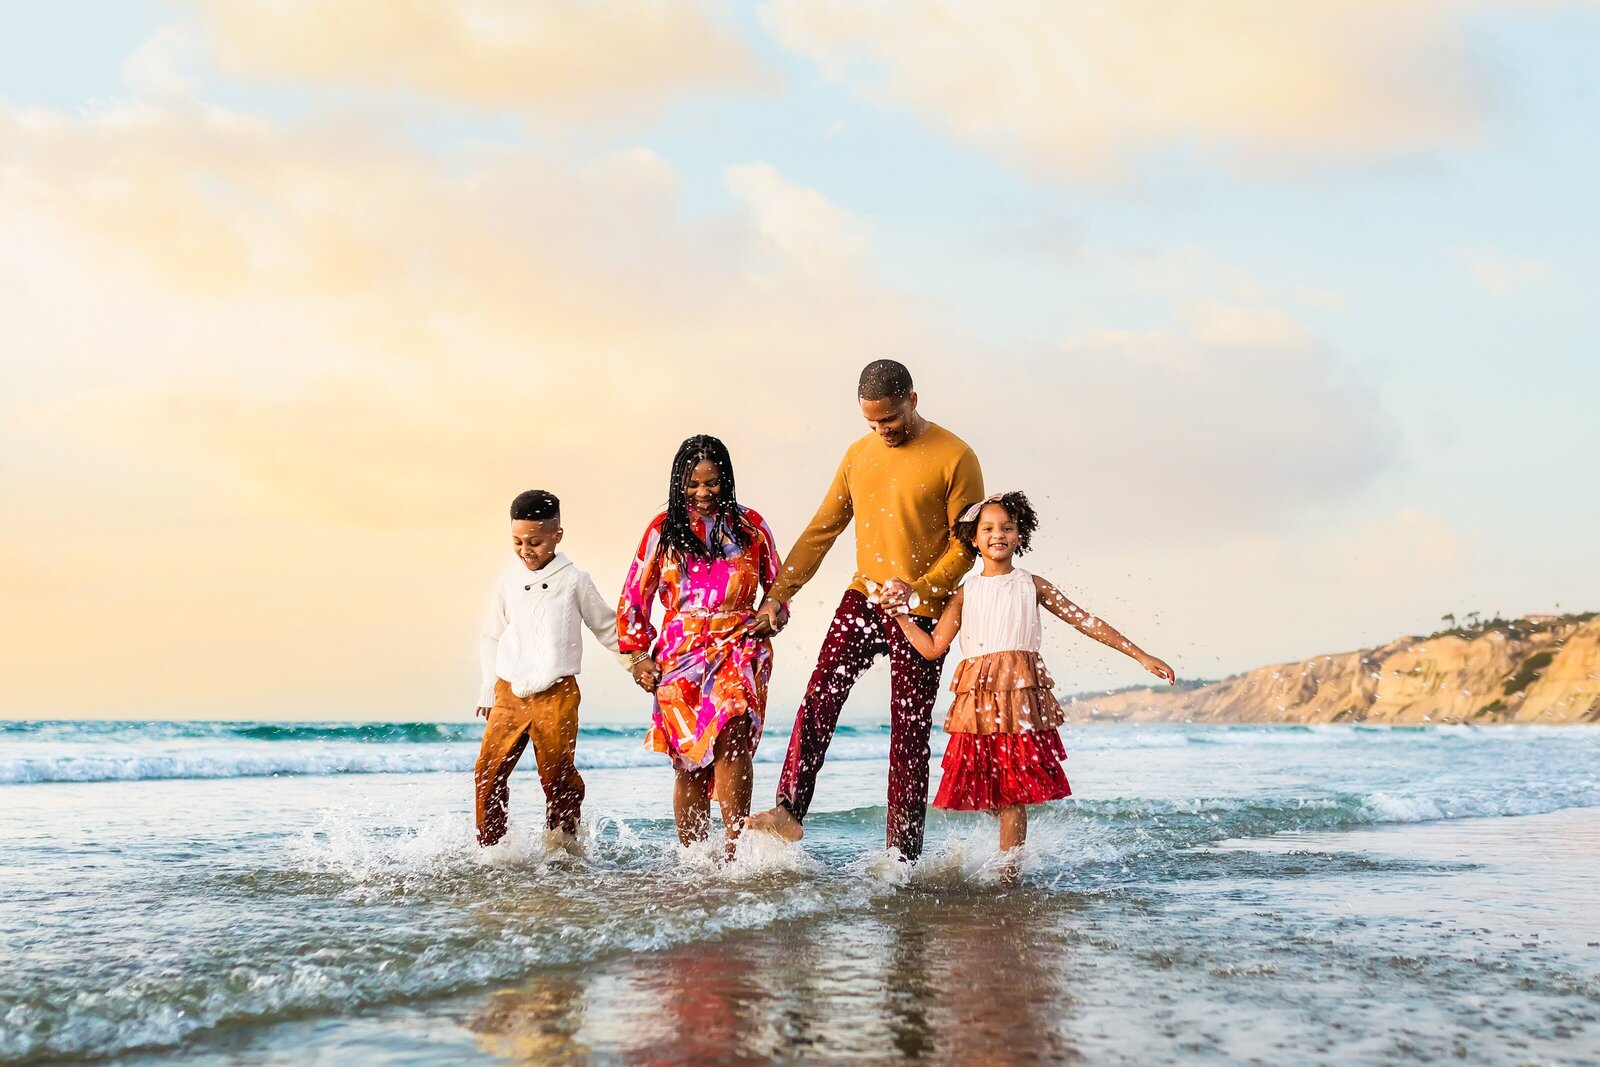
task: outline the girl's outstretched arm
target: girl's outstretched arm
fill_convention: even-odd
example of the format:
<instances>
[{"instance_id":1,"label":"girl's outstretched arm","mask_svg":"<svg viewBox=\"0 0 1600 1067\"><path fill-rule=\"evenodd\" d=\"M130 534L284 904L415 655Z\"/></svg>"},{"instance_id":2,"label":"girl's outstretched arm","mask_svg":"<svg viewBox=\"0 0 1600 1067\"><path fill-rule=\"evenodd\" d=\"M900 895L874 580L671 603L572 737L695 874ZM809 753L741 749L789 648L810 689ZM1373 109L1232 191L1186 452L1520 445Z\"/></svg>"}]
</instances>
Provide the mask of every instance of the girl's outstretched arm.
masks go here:
<instances>
[{"instance_id":1,"label":"girl's outstretched arm","mask_svg":"<svg viewBox=\"0 0 1600 1067\"><path fill-rule=\"evenodd\" d=\"M1071 601L1051 583L1038 575L1033 576L1040 605L1087 636L1129 656L1141 664L1144 668L1170 684L1175 682L1174 671L1165 662L1145 652L1105 621L1094 616Z\"/></svg>"},{"instance_id":2,"label":"girl's outstretched arm","mask_svg":"<svg viewBox=\"0 0 1600 1067\"><path fill-rule=\"evenodd\" d=\"M918 626L909 614L902 614L896 617L910 644L926 659L931 660L937 659L949 649L960 627L964 589L958 589L947 603L931 636Z\"/></svg>"}]
</instances>

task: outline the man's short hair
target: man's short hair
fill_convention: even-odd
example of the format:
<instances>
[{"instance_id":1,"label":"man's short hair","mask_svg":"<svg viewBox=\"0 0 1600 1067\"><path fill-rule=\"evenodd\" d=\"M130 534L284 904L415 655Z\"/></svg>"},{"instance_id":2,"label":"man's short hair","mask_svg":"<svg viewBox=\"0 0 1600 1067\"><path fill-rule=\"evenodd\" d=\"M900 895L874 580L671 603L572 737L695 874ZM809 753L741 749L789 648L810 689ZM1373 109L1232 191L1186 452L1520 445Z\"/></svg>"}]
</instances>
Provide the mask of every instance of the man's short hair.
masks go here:
<instances>
[{"instance_id":1,"label":"man's short hair","mask_svg":"<svg viewBox=\"0 0 1600 1067\"><path fill-rule=\"evenodd\" d=\"M530 521L542 522L560 518L560 502L554 494L544 490L530 490L518 494L511 503L510 516L513 521Z\"/></svg>"},{"instance_id":2,"label":"man's short hair","mask_svg":"<svg viewBox=\"0 0 1600 1067\"><path fill-rule=\"evenodd\" d=\"M913 392L913 383L909 370L902 364L894 360L882 359L868 364L861 372L858 388L858 399L872 401L887 399L903 400Z\"/></svg>"}]
</instances>

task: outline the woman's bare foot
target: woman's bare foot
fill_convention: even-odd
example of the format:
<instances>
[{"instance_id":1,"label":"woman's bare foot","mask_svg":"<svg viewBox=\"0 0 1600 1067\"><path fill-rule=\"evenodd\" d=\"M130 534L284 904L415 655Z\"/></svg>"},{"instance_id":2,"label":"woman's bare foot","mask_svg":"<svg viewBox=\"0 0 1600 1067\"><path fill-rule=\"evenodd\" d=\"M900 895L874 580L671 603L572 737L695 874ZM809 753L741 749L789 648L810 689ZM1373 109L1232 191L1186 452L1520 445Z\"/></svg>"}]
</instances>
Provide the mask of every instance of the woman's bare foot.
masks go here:
<instances>
[{"instance_id":1,"label":"woman's bare foot","mask_svg":"<svg viewBox=\"0 0 1600 1067\"><path fill-rule=\"evenodd\" d=\"M780 804L771 809L750 815L745 824L745 829L771 834L790 842L796 842L802 839L804 831L801 824L788 809Z\"/></svg>"}]
</instances>

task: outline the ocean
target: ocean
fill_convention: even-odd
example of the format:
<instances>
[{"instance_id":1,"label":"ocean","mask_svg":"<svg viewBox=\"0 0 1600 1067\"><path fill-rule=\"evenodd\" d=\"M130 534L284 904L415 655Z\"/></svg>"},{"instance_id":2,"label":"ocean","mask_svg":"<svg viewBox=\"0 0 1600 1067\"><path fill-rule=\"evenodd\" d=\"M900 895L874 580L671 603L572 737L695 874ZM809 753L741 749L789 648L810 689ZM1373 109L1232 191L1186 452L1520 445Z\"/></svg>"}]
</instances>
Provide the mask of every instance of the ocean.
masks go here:
<instances>
[{"instance_id":1,"label":"ocean","mask_svg":"<svg viewBox=\"0 0 1600 1067\"><path fill-rule=\"evenodd\" d=\"M1600 727L1081 726L1064 730L1075 797L1034 812L1021 885L1000 882L992 819L930 812L926 857L909 872L883 853L887 727L849 724L834 741L801 846L754 839L734 865L676 845L670 815L670 772L633 727L585 726L577 754L588 784L582 860L542 849L542 800L529 756L512 780L512 833L493 850L474 845L469 776L482 723L0 722L0 1061L257 1064L958 1062L963 1063L1600 1063ZM758 752L756 804L770 804L788 728L777 722Z\"/></svg>"}]
</instances>

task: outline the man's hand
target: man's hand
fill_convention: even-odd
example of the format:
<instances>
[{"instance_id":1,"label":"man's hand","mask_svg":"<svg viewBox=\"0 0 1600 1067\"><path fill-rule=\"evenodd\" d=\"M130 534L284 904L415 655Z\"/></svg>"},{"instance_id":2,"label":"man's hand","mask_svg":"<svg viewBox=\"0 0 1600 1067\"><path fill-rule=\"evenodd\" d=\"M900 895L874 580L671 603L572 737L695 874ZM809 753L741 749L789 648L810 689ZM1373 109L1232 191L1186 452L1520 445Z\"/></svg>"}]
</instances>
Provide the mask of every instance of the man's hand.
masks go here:
<instances>
[{"instance_id":1,"label":"man's hand","mask_svg":"<svg viewBox=\"0 0 1600 1067\"><path fill-rule=\"evenodd\" d=\"M492 709L488 706L480 706L476 708L475 714L476 716L487 720Z\"/></svg>"},{"instance_id":2,"label":"man's hand","mask_svg":"<svg viewBox=\"0 0 1600 1067\"><path fill-rule=\"evenodd\" d=\"M781 607L777 602L769 600L761 605L753 615L747 631L748 635L757 638L765 638L777 634L783 627L785 620Z\"/></svg>"},{"instance_id":3,"label":"man's hand","mask_svg":"<svg viewBox=\"0 0 1600 1067\"><path fill-rule=\"evenodd\" d=\"M646 657L631 666L630 671L636 683L646 692L654 692L659 682L661 673L659 668L653 658Z\"/></svg>"},{"instance_id":4,"label":"man's hand","mask_svg":"<svg viewBox=\"0 0 1600 1067\"><path fill-rule=\"evenodd\" d=\"M912 594L911 587L899 578L893 578L884 584L879 595L879 604L887 612L894 613L906 607Z\"/></svg>"}]
</instances>

